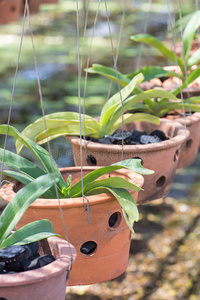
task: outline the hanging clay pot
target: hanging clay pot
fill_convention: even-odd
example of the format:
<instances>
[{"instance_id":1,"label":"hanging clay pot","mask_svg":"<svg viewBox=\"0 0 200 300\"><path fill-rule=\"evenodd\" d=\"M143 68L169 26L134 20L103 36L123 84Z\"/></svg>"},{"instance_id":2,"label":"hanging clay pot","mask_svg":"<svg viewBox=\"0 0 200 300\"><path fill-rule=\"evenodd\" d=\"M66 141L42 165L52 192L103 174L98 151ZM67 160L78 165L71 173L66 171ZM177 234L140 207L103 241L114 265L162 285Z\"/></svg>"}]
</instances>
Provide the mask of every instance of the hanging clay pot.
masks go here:
<instances>
[{"instance_id":1,"label":"hanging clay pot","mask_svg":"<svg viewBox=\"0 0 200 300\"><path fill-rule=\"evenodd\" d=\"M101 195L88 196L89 206L89 215L84 206L82 197L76 198L60 199L60 202L69 240L75 246L77 253L77 258L70 274L70 279L68 285L79 285L90 284L110 280L122 274L126 269L128 265L129 252L131 237L130 231L122 214L121 208L115 197L110 194L99 194ZM66 237L66 233L63 226L62 219L59 208L59 203L58 199L36 199L26 211L18 224L18 228L37 219L47 219L51 221L54 227L55 232L61 235L62 239ZM141 187L144 181L143 177L128 170L123 169L109 173L111 176L119 176L124 178ZM61 172L65 181L70 173L72 176L72 185L81 179L81 167L61 168ZM0 196L8 202L15 196L14 188L14 184L4 184L0 190ZM83 176L98 167L83 167ZM137 201L138 192L131 191L133 198ZM17 183L17 191L22 185ZM84 198L86 207L88 201ZM108 174L101 177L108 177ZM51 298L54 299L61 299L59 298Z\"/></svg>"},{"instance_id":2,"label":"hanging clay pot","mask_svg":"<svg viewBox=\"0 0 200 300\"><path fill-rule=\"evenodd\" d=\"M56 4L60 1L57 0L41 0L41 4Z\"/></svg>"},{"instance_id":3,"label":"hanging clay pot","mask_svg":"<svg viewBox=\"0 0 200 300\"><path fill-rule=\"evenodd\" d=\"M199 148L200 142L200 113L198 112L192 113L194 114L184 116L172 115L168 115L167 117L168 119L172 119L186 127L189 132L189 135L183 146L180 151L180 154L177 168L184 168L190 166L195 160L197 156Z\"/></svg>"},{"instance_id":4,"label":"hanging clay pot","mask_svg":"<svg viewBox=\"0 0 200 300\"><path fill-rule=\"evenodd\" d=\"M159 143L140 145L123 145L123 159L140 158L144 167L155 171L155 173L151 175L144 175L144 183L143 187L144 191L138 193L138 203L142 203L164 197L168 194L176 171L180 150L187 138L189 133L182 125L176 122L168 120L160 119L160 124L159 126L144 122L137 122L123 126L125 131L130 131L134 129L147 132L149 134L157 129L163 131L170 140L163 141ZM122 145L111 145L89 142L82 139L82 153L83 165L87 165L88 157L93 157L93 162L99 166L112 164L122 160ZM66 139L71 142L74 156L75 165L81 165L80 144L80 138L75 136L66 136Z\"/></svg>"},{"instance_id":5,"label":"hanging clay pot","mask_svg":"<svg viewBox=\"0 0 200 300\"><path fill-rule=\"evenodd\" d=\"M28 0L29 8L30 15L31 14L35 14L39 13L39 7L42 2L42 0ZM24 14L25 0L21 0L23 1L22 14Z\"/></svg>"},{"instance_id":6,"label":"hanging clay pot","mask_svg":"<svg viewBox=\"0 0 200 300\"><path fill-rule=\"evenodd\" d=\"M20 19L22 6L22 0L0 0L0 24L5 24L17 21Z\"/></svg>"},{"instance_id":7,"label":"hanging clay pot","mask_svg":"<svg viewBox=\"0 0 200 300\"><path fill-rule=\"evenodd\" d=\"M55 299L64 300L66 293L66 285L69 278L71 263L75 262L76 256L76 252L74 247L66 241L57 237L50 237L50 238L43 240L39 242L39 251L41 255L46 254L52 254L56 260L49 264L43 267L33 270L18 273L10 274L0 274L0 299L5 299L14 300L18 299L23 300L37 300L41 299L50 300Z\"/></svg>"}]
</instances>

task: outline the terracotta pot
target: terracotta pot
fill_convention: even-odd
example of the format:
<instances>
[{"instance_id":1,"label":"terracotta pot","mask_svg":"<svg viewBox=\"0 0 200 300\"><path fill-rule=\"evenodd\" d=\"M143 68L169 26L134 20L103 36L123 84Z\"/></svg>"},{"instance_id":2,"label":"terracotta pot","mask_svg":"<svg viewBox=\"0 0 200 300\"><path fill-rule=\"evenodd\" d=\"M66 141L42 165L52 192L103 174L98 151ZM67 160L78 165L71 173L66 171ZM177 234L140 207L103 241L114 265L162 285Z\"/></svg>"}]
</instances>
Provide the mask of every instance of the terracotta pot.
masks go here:
<instances>
[{"instance_id":1,"label":"terracotta pot","mask_svg":"<svg viewBox=\"0 0 200 300\"><path fill-rule=\"evenodd\" d=\"M0 3L0 24L5 24L13 22L18 21L21 15L22 1L23 0L1 0Z\"/></svg>"},{"instance_id":2,"label":"terracotta pot","mask_svg":"<svg viewBox=\"0 0 200 300\"><path fill-rule=\"evenodd\" d=\"M88 196L89 204L89 224L88 221L88 214L84 206L82 197L78 198L65 199L61 199L60 202L69 240L75 246L77 253L77 258L70 274L70 279L68 285L77 285L90 284L110 280L120 275L127 269L129 253L131 234L122 214L121 208L117 200L111 194L102 194L94 196ZM56 233L60 234L63 239L66 236L59 208L59 201L56 199L37 199L27 210L18 224L19 228L30 222L40 219L49 219L52 223ZM121 176L141 187L144 180L142 176L127 170L123 169L122 170L111 172L109 176ZM74 183L80 180L81 172L81 167L73 167L69 168L61 169L65 181L69 173L72 174L72 182ZM13 184L4 184L0 190L0 196L8 202L12 199L15 194L13 190ZM92 242L93 250L90 254L84 254L83 248L87 242ZM84 175L98 167L84 167L83 174ZM138 192L131 192L136 202L137 200ZM109 221L114 218L115 222L113 226L109 226ZM17 189L23 186L17 182ZM109 175L103 175L104 178Z\"/></svg>"},{"instance_id":3,"label":"terracotta pot","mask_svg":"<svg viewBox=\"0 0 200 300\"><path fill-rule=\"evenodd\" d=\"M161 130L171 139L158 143L143 145L123 145L123 159L137 158L141 158L144 167L155 171L155 173L151 175L144 175L145 180L143 187L144 191L139 192L138 199L139 204L166 196L168 193L176 171L178 160L180 150L189 133L182 125L173 121L161 119L160 125L158 126L145 122L137 122L130 124L124 126L124 130L130 131L134 129L147 132L148 134L157 129ZM96 165L109 165L118 161L122 160L122 146L118 145L109 145L85 141L83 139L82 144L82 153L83 165L87 165L86 146L87 148L87 154L93 156L96 160ZM72 143L72 146L75 164L79 166L81 162L80 149L80 137L68 136L65 138Z\"/></svg>"},{"instance_id":4,"label":"terracotta pot","mask_svg":"<svg viewBox=\"0 0 200 300\"><path fill-rule=\"evenodd\" d=\"M29 5L29 10L30 14L37 14L39 11L39 7L42 2L42 0L30 0L28 1ZM22 12L22 14L24 14L25 0L21 0L23 1Z\"/></svg>"},{"instance_id":5,"label":"terracotta pot","mask_svg":"<svg viewBox=\"0 0 200 300\"><path fill-rule=\"evenodd\" d=\"M183 146L180 151L180 154L177 168L184 168L189 166L194 163L198 153L200 142L200 113L198 112L193 113L195 114L188 115L184 118L177 115L168 115L167 117L168 119L172 119L187 127L188 132L189 130L189 135Z\"/></svg>"},{"instance_id":6,"label":"terracotta pot","mask_svg":"<svg viewBox=\"0 0 200 300\"><path fill-rule=\"evenodd\" d=\"M157 78L153 79L148 82L144 82L139 85L144 91L146 90L155 88L156 89L163 89L169 91L173 91L171 90L175 89L180 86L181 83L178 77L172 77L167 79L163 82L161 80ZM182 89L182 93L183 99L187 99L191 97L200 96L200 77L198 77L198 78L188 85L188 87L183 90ZM179 67L175 66L168 66L163 68L166 70L171 71L181 72ZM178 94L177 97L180 98L182 94ZM191 69L194 69L198 66L195 66Z\"/></svg>"},{"instance_id":7,"label":"terracotta pot","mask_svg":"<svg viewBox=\"0 0 200 300\"><path fill-rule=\"evenodd\" d=\"M44 4L56 4L60 1L56 0L41 0L41 3Z\"/></svg>"},{"instance_id":8,"label":"terracotta pot","mask_svg":"<svg viewBox=\"0 0 200 300\"><path fill-rule=\"evenodd\" d=\"M66 292L66 284L69 278L71 259L72 257L72 262L74 262L76 258L76 253L75 249L72 245L65 241L57 237L52 237L45 240L39 241L40 245L39 250L40 254L52 254L56 259L55 261L43 267L38 269L14 274L10 274L0 275L0 295L1 299L5 299L14 300L18 299L23 300L36 300L43 299L48 300L57 299L64 300Z\"/></svg>"}]
</instances>

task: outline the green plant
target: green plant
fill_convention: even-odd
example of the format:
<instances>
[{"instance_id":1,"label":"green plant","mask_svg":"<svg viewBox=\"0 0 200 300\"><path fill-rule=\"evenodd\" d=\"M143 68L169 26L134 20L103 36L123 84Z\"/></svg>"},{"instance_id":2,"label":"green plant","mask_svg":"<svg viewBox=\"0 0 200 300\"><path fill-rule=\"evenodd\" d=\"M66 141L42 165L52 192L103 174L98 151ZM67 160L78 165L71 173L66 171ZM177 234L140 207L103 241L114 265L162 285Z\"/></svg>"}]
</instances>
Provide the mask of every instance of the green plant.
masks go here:
<instances>
[{"instance_id":1,"label":"green plant","mask_svg":"<svg viewBox=\"0 0 200 300\"><path fill-rule=\"evenodd\" d=\"M143 167L140 159L130 159L119 162L115 164L97 169L83 177L83 178L72 186L70 175L65 183L63 178L56 164L56 163L47 151L33 141L27 138L13 127L9 126L7 132L7 125L0 125L0 134L5 134L7 133L17 139L31 151L43 168L38 167L33 163L17 154L7 150L0 149L0 163L4 163L4 165L12 169L3 171L4 174L18 180L19 181L26 185L27 191L29 186L35 182L39 183L41 178L47 178L48 185L49 189L42 188L45 197L52 198L57 198L56 190L55 186L52 186L53 179L55 179L58 193L60 198L72 198L84 196L99 194L106 192L110 192L120 203L126 221L131 231L133 231L132 226L133 222L138 220L138 212L136 204L131 194L128 190L139 191L141 188L120 177L110 177L97 180L101 175L120 169L125 168L140 174L146 175L154 173L154 172ZM84 188L82 189L82 182Z\"/></svg>"},{"instance_id":2,"label":"green plant","mask_svg":"<svg viewBox=\"0 0 200 300\"><path fill-rule=\"evenodd\" d=\"M81 118L81 132L88 136L99 139L106 135L110 135L123 125L137 121L144 121L153 123L158 125L160 120L156 117L147 113L136 113L134 114L126 113L129 109L141 101L152 98L156 98L156 97L176 100L176 97L167 91L159 90L149 90L129 97L132 91L137 90L137 86L143 79L143 75L140 73L133 78L124 88L109 99L102 108L99 122L90 116L81 114L81 116L75 112L62 112L50 114L45 116L45 121L43 117L39 119L25 128L22 133L39 144L43 144L49 140L65 135L76 135L80 136L80 116ZM23 146L19 140L16 144L17 152L19 153ZM45 128L45 123L46 122L47 131ZM123 105L120 105L122 101Z\"/></svg>"},{"instance_id":3,"label":"green plant","mask_svg":"<svg viewBox=\"0 0 200 300\"><path fill-rule=\"evenodd\" d=\"M4 248L10 245L23 245L56 235L52 223L48 220L39 220L35 222L30 223L24 226L18 230L12 233L12 232L22 216L31 203L35 201L39 197L54 184L54 179L52 174L46 174L34 180L30 183L25 186L20 190L16 194L8 204L1 214L0 219L0 249Z\"/></svg>"}]
</instances>

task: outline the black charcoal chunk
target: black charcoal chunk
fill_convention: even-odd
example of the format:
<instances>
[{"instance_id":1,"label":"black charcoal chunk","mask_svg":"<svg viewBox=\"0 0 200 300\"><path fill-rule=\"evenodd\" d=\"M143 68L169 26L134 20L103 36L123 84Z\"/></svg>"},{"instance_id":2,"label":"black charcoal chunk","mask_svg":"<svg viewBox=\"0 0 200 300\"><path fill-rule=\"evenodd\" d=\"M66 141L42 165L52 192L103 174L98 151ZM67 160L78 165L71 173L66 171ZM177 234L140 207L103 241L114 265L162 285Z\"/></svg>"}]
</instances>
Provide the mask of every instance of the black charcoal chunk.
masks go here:
<instances>
[{"instance_id":1,"label":"black charcoal chunk","mask_svg":"<svg viewBox=\"0 0 200 300\"><path fill-rule=\"evenodd\" d=\"M41 256L40 256L30 261L27 261L24 265L24 271L26 271L36 269L44 266L47 265L55 260L55 258L51 255L43 255Z\"/></svg>"},{"instance_id":2,"label":"black charcoal chunk","mask_svg":"<svg viewBox=\"0 0 200 300\"><path fill-rule=\"evenodd\" d=\"M168 140L168 139L163 131L157 130L155 130L149 135L154 136L160 137L158 138L162 141Z\"/></svg>"},{"instance_id":3,"label":"black charcoal chunk","mask_svg":"<svg viewBox=\"0 0 200 300\"><path fill-rule=\"evenodd\" d=\"M147 144L160 142L160 139L158 137L154 136L142 135L140 138L140 143L143 144Z\"/></svg>"}]
</instances>

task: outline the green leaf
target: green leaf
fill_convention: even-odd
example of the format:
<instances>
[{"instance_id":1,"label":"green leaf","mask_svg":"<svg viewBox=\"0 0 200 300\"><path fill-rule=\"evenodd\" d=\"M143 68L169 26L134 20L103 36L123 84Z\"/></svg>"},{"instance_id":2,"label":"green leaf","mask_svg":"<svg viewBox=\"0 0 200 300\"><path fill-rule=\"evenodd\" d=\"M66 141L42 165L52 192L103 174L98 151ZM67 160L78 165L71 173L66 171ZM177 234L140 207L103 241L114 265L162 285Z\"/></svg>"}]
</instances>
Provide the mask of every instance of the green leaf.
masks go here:
<instances>
[{"instance_id":1,"label":"green leaf","mask_svg":"<svg viewBox=\"0 0 200 300\"><path fill-rule=\"evenodd\" d=\"M125 74L124 76L121 72L115 70L115 69L98 64L93 64L92 67L87 69L88 73L99 74L117 83L118 83L118 80L121 86L124 87L130 82L130 79L127 78ZM134 94L137 94L141 92L142 91L139 87L135 87L135 88L133 91ZM139 73L138 71L137 75ZM132 76L131 80L133 78Z\"/></svg>"},{"instance_id":2,"label":"green leaf","mask_svg":"<svg viewBox=\"0 0 200 300\"><path fill-rule=\"evenodd\" d=\"M5 150L0 148L0 161L1 165L3 163L4 165L21 172L26 175L31 179L34 179L40 176L45 174L44 170L43 170L34 164L30 161L8 150Z\"/></svg>"},{"instance_id":3,"label":"green leaf","mask_svg":"<svg viewBox=\"0 0 200 300\"><path fill-rule=\"evenodd\" d=\"M30 150L38 161L42 166L46 172L51 173L55 173L55 177L59 179L58 184L58 189L62 190L62 188L65 183L55 161L54 160L45 149L38 145L33 141L28 138L22 134L17 130L14 127L5 125L0 125L0 134L7 134L16 138L17 139ZM7 129L8 127L8 131L7 133Z\"/></svg>"},{"instance_id":4,"label":"green leaf","mask_svg":"<svg viewBox=\"0 0 200 300\"><path fill-rule=\"evenodd\" d=\"M140 113L128 114L128 113L123 116L123 123L122 121L122 117L121 117L114 123L113 127L110 128L109 135L113 134L115 131L123 125L131 123L138 121L143 121L151 123L158 125L160 124L160 121L158 117L145 113Z\"/></svg>"},{"instance_id":5,"label":"green leaf","mask_svg":"<svg viewBox=\"0 0 200 300\"><path fill-rule=\"evenodd\" d=\"M139 219L139 215L137 206L132 196L128 190L119 188L107 188L108 191L113 194L113 195L118 201L121 206L124 217L127 224L132 233L134 233L133 226L134 222L137 222Z\"/></svg>"},{"instance_id":6,"label":"green leaf","mask_svg":"<svg viewBox=\"0 0 200 300\"><path fill-rule=\"evenodd\" d=\"M144 67L135 72L131 73L132 74L128 74L125 76L129 79L131 79L139 73L142 73L144 77L144 81L150 81L150 80L155 78L170 77L176 77L178 76L176 72L171 71L167 71L162 68L164 67L151 66L147 66L149 67Z\"/></svg>"},{"instance_id":7,"label":"green leaf","mask_svg":"<svg viewBox=\"0 0 200 300\"><path fill-rule=\"evenodd\" d=\"M199 49L193 53L194 54L190 56L192 57L189 57L187 61L187 66L189 70L193 65L194 65L199 63L200 61L200 49Z\"/></svg>"},{"instance_id":8,"label":"green leaf","mask_svg":"<svg viewBox=\"0 0 200 300\"><path fill-rule=\"evenodd\" d=\"M55 139L59 136L68 135L80 135L80 117L79 113L73 112L61 112L57 113L51 114L45 116L48 136L49 140ZM47 138L46 129L44 125L44 119L40 118L33 123L26 127L22 132L23 135L27 136L32 139L41 144L47 142ZM87 115L81 114L82 126L82 132L84 126L86 131L90 135L100 135L101 129L101 125L93 118ZM16 146L18 152L22 150L22 145L18 140Z\"/></svg>"},{"instance_id":9,"label":"green leaf","mask_svg":"<svg viewBox=\"0 0 200 300\"><path fill-rule=\"evenodd\" d=\"M148 34L138 34L130 37L133 41L138 42L142 42L154 47L156 49L161 52L164 56L168 58L175 63L176 63L176 58L178 63L178 64L184 74L184 63L174 52L170 50L161 42L156 38Z\"/></svg>"},{"instance_id":10,"label":"green leaf","mask_svg":"<svg viewBox=\"0 0 200 300\"><path fill-rule=\"evenodd\" d=\"M99 187L103 188L107 187L112 188L120 188L129 189L134 191L138 191L142 190L141 188L134 184L128 181L122 177L118 177L114 176L112 177L110 177L99 180L94 180L96 181L92 182L85 187L84 190L85 195L89 194L87 193L91 194L92 190Z\"/></svg>"},{"instance_id":11,"label":"green leaf","mask_svg":"<svg viewBox=\"0 0 200 300\"><path fill-rule=\"evenodd\" d=\"M88 184L89 184L98 178L103 175L111 172L117 170L124 168L128 169L136 173L138 173L144 175L152 174L155 172L145 168L141 165L141 160L139 159L127 159L112 165L100 168L91 172L85 176L83 178L83 185L86 189ZM82 179L76 183L70 190L69 195L69 197L81 197L82 195Z\"/></svg>"},{"instance_id":12,"label":"green leaf","mask_svg":"<svg viewBox=\"0 0 200 300\"><path fill-rule=\"evenodd\" d=\"M54 184L55 180L53 174L48 174L41 176L36 179L21 189L19 190L6 207L0 217L0 244L7 237L14 228L21 218L26 210L30 205L33 202L43 194Z\"/></svg>"},{"instance_id":13,"label":"green leaf","mask_svg":"<svg viewBox=\"0 0 200 300\"><path fill-rule=\"evenodd\" d=\"M0 249L4 248L10 245L24 245L37 241L53 236L60 236L56 234L55 235L54 229L52 223L48 220L43 219L45 220L40 220L30 223L19 229L15 232L8 236L0 245Z\"/></svg>"},{"instance_id":14,"label":"green leaf","mask_svg":"<svg viewBox=\"0 0 200 300\"><path fill-rule=\"evenodd\" d=\"M171 93L163 90L159 90L153 89L151 90L149 90L142 93L129 98L124 101L123 108L123 113L127 112L129 108L134 106L137 103L144 100L152 98L164 98L176 100L177 98ZM122 115L122 108L119 104L114 112L111 121L109 122L109 126L107 129L107 130L109 133L111 129L117 121Z\"/></svg>"},{"instance_id":15,"label":"green leaf","mask_svg":"<svg viewBox=\"0 0 200 300\"><path fill-rule=\"evenodd\" d=\"M100 123L104 126L108 123L115 109L118 105L121 105L121 101L125 100L139 83L141 83L143 79L144 78L142 74L140 73L131 80L129 84L124 87L121 91L117 93L108 100L105 104L101 112Z\"/></svg>"},{"instance_id":16,"label":"green leaf","mask_svg":"<svg viewBox=\"0 0 200 300\"><path fill-rule=\"evenodd\" d=\"M195 36L196 32L200 25L200 11L195 11L197 12L193 14L192 17L186 26L184 31L182 39L183 39L183 51L182 58L183 56L186 62L190 55L191 45L192 47L192 42Z\"/></svg>"}]
</instances>

